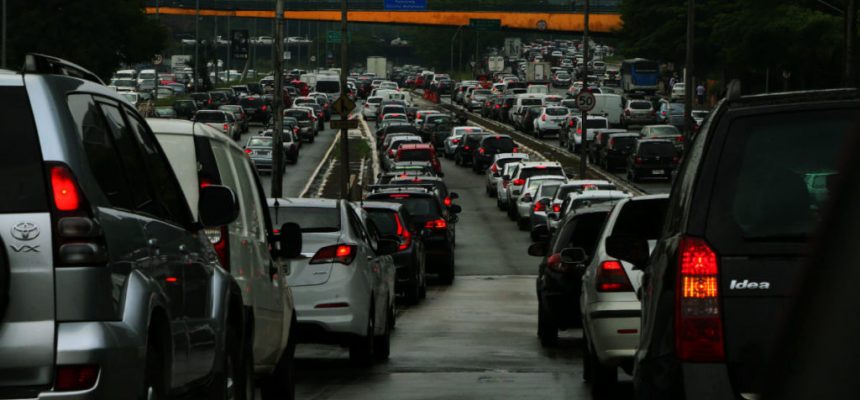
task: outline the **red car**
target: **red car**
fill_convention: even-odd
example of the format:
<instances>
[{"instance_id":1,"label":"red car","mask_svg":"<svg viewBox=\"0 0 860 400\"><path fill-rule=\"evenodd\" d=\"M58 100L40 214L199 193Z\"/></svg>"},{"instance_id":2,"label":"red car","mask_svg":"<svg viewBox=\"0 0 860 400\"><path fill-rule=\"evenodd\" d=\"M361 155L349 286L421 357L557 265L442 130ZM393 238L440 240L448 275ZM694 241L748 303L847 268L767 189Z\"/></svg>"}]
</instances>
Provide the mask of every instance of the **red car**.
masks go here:
<instances>
[{"instance_id":1,"label":"red car","mask_svg":"<svg viewBox=\"0 0 860 400\"><path fill-rule=\"evenodd\" d=\"M437 175L441 173L441 164L437 157L435 148L432 144L426 143L420 144L405 144L398 147L395 161L429 161Z\"/></svg>"}]
</instances>

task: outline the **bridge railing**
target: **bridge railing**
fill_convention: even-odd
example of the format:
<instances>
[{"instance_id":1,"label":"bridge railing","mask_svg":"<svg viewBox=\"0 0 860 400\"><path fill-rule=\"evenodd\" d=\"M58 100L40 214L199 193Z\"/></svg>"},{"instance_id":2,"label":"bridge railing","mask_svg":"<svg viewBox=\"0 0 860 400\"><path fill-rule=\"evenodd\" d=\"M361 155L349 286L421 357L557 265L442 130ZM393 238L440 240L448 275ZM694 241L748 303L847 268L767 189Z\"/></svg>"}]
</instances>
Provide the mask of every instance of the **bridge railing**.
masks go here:
<instances>
[{"instance_id":1,"label":"bridge railing","mask_svg":"<svg viewBox=\"0 0 860 400\"><path fill-rule=\"evenodd\" d=\"M473 0L469 1L455 0L426 0L428 11L492 11L525 12L583 13L584 0L578 0L572 6L569 0L534 0L530 1L516 0ZM200 7L204 9L233 10L274 10L274 0L199 0ZM284 3L287 11L340 10L340 0L304 1L288 0ZM622 0L590 0L590 7L592 13L616 13ZM146 6L178 7L194 9L196 0L146 0ZM384 11L385 0L364 1L349 1L350 10Z\"/></svg>"}]
</instances>

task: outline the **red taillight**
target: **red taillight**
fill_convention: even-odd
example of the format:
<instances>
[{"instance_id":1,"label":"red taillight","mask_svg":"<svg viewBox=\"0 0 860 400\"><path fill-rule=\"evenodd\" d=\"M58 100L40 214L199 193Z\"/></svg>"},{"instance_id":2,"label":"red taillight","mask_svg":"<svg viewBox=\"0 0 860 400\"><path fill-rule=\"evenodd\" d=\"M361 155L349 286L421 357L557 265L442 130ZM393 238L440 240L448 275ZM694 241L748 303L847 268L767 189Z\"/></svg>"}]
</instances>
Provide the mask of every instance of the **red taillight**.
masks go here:
<instances>
[{"instance_id":1,"label":"red taillight","mask_svg":"<svg viewBox=\"0 0 860 400\"><path fill-rule=\"evenodd\" d=\"M394 215L397 228L396 234L401 238L401 242L398 248L399 252L405 250L409 248L411 244L411 234L409 230L405 228L398 214L396 212Z\"/></svg>"},{"instance_id":2,"label":"red taillight","mask_svg":"<svg viewBox=\"0 0 860 400\"><path fill-rule=\"evenodd\" d=\"M298 134L300 130L299 127L295 126L297 127L293 127L293 129L294 133Z\"/></svg>"},{"instance_id":3,"label":"red taillight","mask_svg":"<svg viewBox=\"0 0 860 400\"><path fill-rule=\"evenodd\" d=\"M485 149L482 147L481 146L478 150L479 154L483 154L485 153Z\"/></svg>"},{"instance_id":4,"label":"red taillight","mask_svg":"<svg viewBox=\"0 0 860 400\"><path fill-rule=\"evenodd\" d=\"M574 121L572 119L570 120L569 121L568 126L571 127L575 126L574 125Z\"/></svg>"},{"instance_id":5,"label":"red taillight","mask_svg":"<svg viewBox=\"0 0 860 400\"><path fill-rule=\"evenodd\" d=\"M496 104L494 108L496 109L500 109L500 105Z\"/></svg>"},{"instance_id":6,"label":"red taillight","mask_svg":"<svg viewBox=\"0 0 860 400\"><path fill-rule=\"evenodd\" d=\"M227 226L223 226L219 228L208 228L204 230L205 233L212 244L218 256L221 265L225 270L230 271L229 242L229 236Z\"/></svg>"},{"instance_id":7,"label":"red taillight","mask_svg":"<svg viewBox=\"0 0 860 400\"><path fill-rule=\"evenodd\" d=\"M512 152L514 153L518 153L519 151L519 147L513 147Z\"/></svg>"},{"instance_id":8,"label":"red taillight","mask_svg":"<svg viewBox=\"0 0 860 400\"><path fill-rule=\"evenodd\" d=\"M490 168L491 172L491 173L495 174L498 173L498 169L496 163L492 164Z\"/></svg>"},{"instance_id":9,"label":"red taillight","mask_svg":"<svg viewBox=\"0 0 860 400\"><path fill-rule=\"evenodd\" d=\"M513 180L513 185L517 186L521 186L524 185L525 181L525 179L520 178L518 179Z\"/></svg>"},{"instance_id":10,"label":"red taillight","mask_svg":"<svg viewBox=\"0 0 860 400\"><path fill-rule=\"evenodd\" d=\"M597 272L596 279L597 290L600 292L620 292L633 291L633 288L625 271L621 262L614 260L607 260L602 262Z\"/></svg>"},{"instance_id":11,"label":"red taillight","mask_svg":"<svg viewBox=\"0 0 860 400\"><path fill-rule=\"evenodd\" d=\"M223 123L223 128L226 133L229 130L229 126L226 122L224 125Z\"/></svg>"},{"instance_id":12,"label":"red taillight","mask_svg":"<svg viewBox=\"0 0 860 400\"><path fill-rule=\"evenodd\" d=\"M582 128L577 128L576 133L577 135L581 135L582 133Z\"/></svg>"},{"instance_id":13,"label":"red taillight","mask_svg":"<svg viewBox=\"0 0 860 400\"><path fill-rule=\"evenodd\" d=\"M610 138L609 142L608 143L609 147L614 147L616 140L615 142L615 138Z\"/></svg>"},{"instance_id":14,"label":"red taillight","mask_svg":"<svg viewBox=\"0 0 860 400\"><path fill-rule=\"evenodd\" d=\"M684 136L682 135L680 135L676 137L676 141L680 143L680 142L684 142Z\"/></svg>"},{"instance_id":15,"label":"red taillight","mask_svg":"<svg viewBox=\"0 0 860 400\"><path fill-rule=\"evenodd\" d=\"M460 139L453 139L450 141L454 144L458 144L460 141Z\"/></svg>"},{"instance_id":16,"label":"red taillight","mask_svg":"<svg viewBox=\"0 0 860 400\"><path fill-rule=\"evenodd\" d=\"M640 156L636 156L634 159L634 164L639 165L643 164L642 163L642 158Z\"/></svg>"},{"instance_id":17,"label":"red taillight","mask_svg":"<svg viewBox=\"0 0 860 400\"><path fill-rule=\"evenodd\" d=\"M631 111L629 109L625 109L624 113L628 116L631 115Z\"/></svg>"},{"instance_id":18,"label":"red taillight","mask_svg":"<svg viewBox=\"0 0 860 400\"><path fill-rule=\"evenodd\" d=\"M97 380L99 373L99 367L95 365L76 365L72 366L57 366L54 391L75 391L88 389L93 387Z\"/></svg>"},{"instance_id":19,"label":"red taillight","mask_svg":"<svg viewBox=\"0 0 860 400\"><path fill-rule=\"evenodd\" d=\"M55 207L59 211L74 211L78 209L80 205L80 201L81 197L74 179L66 166L52 166L50 172L52 189Z\"/></svg>"},{"instance_id":20,"label":"red taillight","mask_svg":"<svg viewBox=\"0 0 860 400\"><path fill-rule=\"evenodd\" d=\"M544 203L539 201L540 202L536 202L532 211L539 212L545 211L546 207Z\"/></svg>"},{"instance_id":21,"label":"red taillight","mask_svg":"<svg viewBox=\"0 0 860 400\"><path fill-rule=\"evenodd\" d=\"M678 286L676 297L675 341L677 354L682 361L699 362L719 362L724 360L725 352L719 295L719 268L716 254L703 239L682 236L679 247Z\"/></svg>"},{"instance_id":22,"label":"red taillight","mask_svg":"<svg viewBox=\"0 0 860 400\"><path fill-rule=\"evenodd\" d=\"M395 153L393 149L390 149L388 153L390 155L388 156L393 158L395 155Z\"/></svg>"},{"instance_id":23,"label":"red taillight","mask_svg":"<svg viewBox=\"0 0 860 400\"><path fill-rule=\"evenodd\" d=\"M466 145L464 146L464 150L470 150L470 146Z\"/></svg>"},{"instance_id":24,"label":"red taillight","mask_svg":"<svg viewBox=\"0 0 860 400\"><path fill-rule=\"evenodd\" d=\"M244 151L245 153L250 155L251 153L252 155L253 151L252 149L244 149Z\"/></svg>"},{"instance_id":25,"label":"red taillight","mask_svg":"<svg viewBox=\"0 0 860 400\"><path fill-rule=\"evenodd\" d=\"M547 268L553 271L563 273L568 271L567 265L562 262L562 259L559 253L555 253L548 257L546 262Z\"/></svg>"},{"instance_id":26,"label":"red taillight","mask_svg":"<svg viewBox=\"0 0 860 400\"><path fill-rule=\"evenodd\" d=\"M321 248L313 257L309 263L311 264L336 263L340 263L348 266L353 260L356 254L356 246L352 245L340 245L334 245Z\"/></svg>"},{"instance_id":27,"label":"red taillight","mask_svg":"<svg viewBox=\"0 0 860 400\"><path fill-rule=\"evenodd\" d=\"M409 198L412 196L409 194L401 194L397 193L399 194L391 194L390 193L389 198Z\"/></svg>"},{"instance_id":28,"label":"red taillight","mask_svg":"<svg viewBox=\"0 0 860 400\"><path fill-rule=\"evenodd\" d=\"M265 111L263 112L267 111L267 107L268 106L264 105L261 107L261 111Z\"/></svg>"},{"instance_id":29,"label":"red taillight","mask_svg":"<svg viewBox=\"0 0 860 400\"><path fill-rule=\"evenodd\" d=\"M558 204L553 204L552 208L554 213L560 213L561 210L561 206Z\"/></svg>"},{"instance_id":30,"label":"red taillight","mask_svg":"<svg viewBox=\"0 0 860 400\"><path fill-rule=\"evenodd\" d=\"M546 115L542 115L541 119L542 121L546 121L547 120L547 116Z\"/></svg>"},{"instance_id":31,"label":"red taillight","mask_svg":"<svg viewBox=\"0 0 860 400\"><path fill-rule=\"evenodd\" d=\"M426 222L424 226L424 228L431 229L446 229L447 227L447 222L445 219L439 218L440 219L431 220Z\"/></svg>"},{"instance_id":32,"label":"red taillight","mask_svg":"<svg viewBox=\"0 0 860 400\"><path fill-rule=\"evenodd\" d=\"M452 201L450 197L445 197L443 201L443 202L446 207L450 207L452 205Z\"/></svg>"}]
</instances>

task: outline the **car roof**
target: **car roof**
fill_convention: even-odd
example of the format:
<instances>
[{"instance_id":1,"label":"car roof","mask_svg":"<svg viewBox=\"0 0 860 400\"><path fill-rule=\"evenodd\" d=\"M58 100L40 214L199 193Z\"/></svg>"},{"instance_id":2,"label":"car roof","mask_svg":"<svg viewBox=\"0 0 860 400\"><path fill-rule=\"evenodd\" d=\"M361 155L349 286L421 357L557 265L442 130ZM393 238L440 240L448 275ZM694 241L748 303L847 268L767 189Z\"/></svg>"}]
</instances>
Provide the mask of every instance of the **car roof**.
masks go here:
<instances>
[{"instance_id":1,"label":"car roof","mask_svg":"<svg viewBox=\"0 0 860 400\"><path fill-rule=\"evenodd\" d=\"M328 208L336 208L340 200L334 199L312 198L268 198L267 203L269 207L274 207L277 200L278 207L305 207Z\"/></svg>"},{"instance_id":2,"label":"car roof","mask_svg":"<svg viewBox=\"0 0 860 400\"><path fill-rule=\"evenodd\" d=\"M588 190L590 191L576 192L572 192L567 195L568 198L578 198L576 199L585 198L624 198L632 196L625 191L617 190Z\"/></svg>"},{"instance_id":3,"label":"car roof","mask_svg":"<svg viewBox=\"0 0 860 400\"><path fill-rule=\"evenodd\" d=\"M197 123L183 119L161 118L146 118L147 123L155 134L160 135L193 136L205 137L236 148L241 150L241 147L224 134L204 123Z\"/></svg>"},{"instance_id":4,"label":"car roof","mask_svg":"<svg viewBox=\"0 0 860 400\"><path fill-rule=\"evenodd\" d=\"M405 206L403 204L390 202L372 201L365 201L360 203L361 207L368 209L381 209L393 211L398 211Z\"/></svg>"}]
</instances>

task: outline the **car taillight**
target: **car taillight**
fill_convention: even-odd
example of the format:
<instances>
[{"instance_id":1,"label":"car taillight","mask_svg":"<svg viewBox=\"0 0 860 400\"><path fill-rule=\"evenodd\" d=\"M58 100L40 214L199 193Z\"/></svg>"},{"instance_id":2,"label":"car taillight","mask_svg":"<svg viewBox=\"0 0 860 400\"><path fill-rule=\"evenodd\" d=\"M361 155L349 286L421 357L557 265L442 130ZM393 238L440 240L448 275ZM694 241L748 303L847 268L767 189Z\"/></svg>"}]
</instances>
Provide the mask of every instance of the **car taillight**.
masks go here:
<instances>
[{"instance_id":1,"label":"car taillight","mask_svg":"<svg viewBox=\"0 0 860 400\"><path fill-rule=\"evenodd\" d=\"M399 216L396 212L394 215L397 228L396 233L401 239L400 245L397 247L400 252L409 248L411 244L411 234L409 230L405 228Z\"/></svg>"},{"instance_id":2,"label":"car taillight","mask_svg":"<svg viewBox=\"0 0 860 400\"><path fill-rule=\"evenodd\" d=\"M216 227L218 228L206 228L204 232L213 246L219 259L222 268L228 271L230 270L229 236L227 226Z\"/></svg>"},{"instance_id":3,"label":"car taillight","mask_svg":"<svg viewBox=\"0 0 860 400\"><path fill-rule=\"evenodd\" d=\"M495 174L498 173L498 169L496 164L495 163L491 165L490 169L491 173Z\"/></svg>"},{"instance_id":4,"label":"car taillight","mask_svg":"<svg viewBox=\"0 0 860 400\"><path fill-rule=\"evenodd\" d=\"M339 245L335 245L324 247L317 251L310 261L309 264L340 263L348 266L355 258L357 250L356 246L352 245L345 245L341 244Z\"/></svg>"},{"instance_id":5,"label":"car taillight","mask_svg":"<svg viewBox=\"0 0 860 400\"><path fill-rule=\"evenodd\" d=\"M699 362L722 362L725 357L725 349L719 297L719 268L716 254L703 239L683 236L680 240L678 278L676 296L675 342L677 354L682 361Z\"/></svg>"},{"instance_id":6,"label":"car taillight","mask_svg":"<svg viewBox=\"0 0 860 400\"><path fill-rule=\"evenodd\" d=\"M51 215L54 228L53 251L56 267L95 266L105 266L107 261L104 234L98 222L93 218L87 201L80 189L74 176L65 164L57 163L46 163L50 182L53 208ZM36 236L27 236L30 240Z\"/></svg>"},{"instance_id":7,"label":"car taillight","mask_svg":"<svg viewBox=\"0 0 860 400\"><path fill-rule=\"evenodd\" d=\"M496 104L494 108L496 109L500 109L500 105Z\"/></svg>"},{"instance_id":8,"label":"car taillight","mask_svg":"<svg viewBox=\"0 0 860 400\"><path fill-rule=\"evenodd\" d=\"M609 142L608 140L608 145L609 147L613 147L615 144L615 138L610 138Z\"/></svg>"},{"instance_id":9,"label":"car taillight","mask_svg":"<svg viewBox=\"0 0 860 400\"><path fill-rule=\"evenodd\" d=\"M513 180L513 184L516 186L520 186L524 185L525 181L525 179L520 178L518 179Z\"/></svg>"},{"instance_id":10,"label":"car taillight","mask_svg":"<svg viewBox=\"0 0 860 400\"><path fill-rule=\"evenodd\" d=\"M628 116L631 115L631 111L629 109L625 109L624 113Z\"/></svg>"},{"instance_id":11,"label":"car taillight","mask_svg":"<svg viewBox=\"0 0 860 400\"><path fill-rule=\"evenodd\" d=\"M665 111L661 111L662 116L666 116L667 112Z\"/></svg>"},{"instance_id":12,"label":"car taillight","mask_svg":"<svg viewBox=\"0 0 860 400\"><path fill-rule=\"evenodd\" d=\"M96 383L99 373L99 367L96 365L73 365L69 366L58 366L56 371L54 391L77 391L92 388Z\"/></svg>"},{"instance_id":13,"label":"car taillight","mask_svg":"<svg viewBox=\"0 0 860 400\"><path fill-rule=\"evenodd\" d=\"M464 146L464 150L470 150L470 146L466 145Z\"/></svg>"},{"instance_id":14,"label":"car taillight","mask_svg":"<svg viewBox=\"0 0 860 400\"><path fill-rule=\"evenodd\" d=\"M439 218L440 219L431 220L426 222L424 226L424 228L431 229L446 229L447 227L447 222L445 219Z\"/></svg>"},{"instance_id":15,"label":"car taillight","mask_svg":"<svg viewBox=\"0 0 860 400\"><path fill-rule=\"evenodd\" d=\"M601 263L596 275L596 284L598 292L622 292L633 291L633 287L620 261L614 260L606 260Z\"/></svg>"},{"instance_id":16,"label":"car taillight","mask_svg":"<svg viewBox=\"0 0 860 400\"><path fill-rule=\"evenodd\" d=\"M450 197L445 197L443 201L443 203L446 207L450 207L452 205L452 201Z\"/></svg>"},{"instance_id":17,"label":"car taillight","mask_svg":"<svg viewBox=\"0 0 860 400\"><path fill-rule=\"evenodd\" d=\"M482 147L481 146L478 150L479 154L483 154L485 153L485 149Z\"/></svg>"},{"instance_id":18,"label":"car taillight","mask_svg":"<svg viewBox=\"0 0 860 400\"><path fill-rule=\"evenodd\" d=\"M641 157L637 155L634 159L634 164L639 165L642 163L642 159Z\"/></svg>"},{"instance_id":19,"label":"car taillight","mask_svg":"<svg viewBox=\"0 0 860 400\"><path fill-rule=\"evenodd\" d=\"M552 208L554 213L560 213L561 210L561 206L558 204L553 204Z\"/></svg>"},{"instance_id":20,"label":"car taillight","mask_svg":"<svg viewBox=\"0 0 860 400\"><path fill-rule=\"evenodd\" d=\"M55 208L59 211L77 211L80 205L80 195L76 183L69 170L64 166L53 166L50 171L50 175Z\"/></svg>"},{"instance_id":21,"label":"car taillight","mask_svg":"<svg viewBox=\"0 0 860 400\"><path fill-rule=\"evenodd\" d=\"M253 150L251 149L245 149L244 152L249 155L251 155L253 152Z\"/></svg>"},{"instance_id":22,"label":"car taillight","mask_svg":"<svg viewBox=\"0 0 860 400\"><path fill-rule=\"evenodd\" d=\"M391 157L393 158L395 156L395 152L392 148L391 151L390 149L388 153L390 158Z\"/></svg>"},{"instance_id":23,"label":"car taillight","mask_svg":"<svg viewBox=\"0 0 860 400\"><path fill-rule=\"evenodd\" d=\"M293 129L294 133L298 134L300 130L299 127L295 126L297 127L293 127Z\"/></svg>"},{"instance_id":24,"label":"car taillight","mask_svg":"<svg viewBox=\"0 0 860 400\"><path fill-rule=\"evenodd\" d=\"M545 121L547 120L547 116L546 115L542 115L541 120L541 121Z\"/></svg>"},{"instance_id":25,"label":"car taillight","mask_svg":"<svg viewBox=\"0 0 860 400\"><path fill-rule=\"evenodd\" d=\"M534 206L533 211L538 212L545 211L546 207L544 203L542 202L536 202Z\"/></svg>"},{"instance_id":26,"label":"car taillight","mask_svg":"<svg viewBox=\"0 0 860 400\"><path fill-rule=\"evenodd\" d=\"M453 139L450 141L454 144L458 144L460 141L460 139Z\"/></svg>"},{"instance_id":27,"label":"car taillight","mask_svg":"<svg viewBox=\"0 0 860 400\"><path fill-rule=\"evenodd\" d=\"M581 135L582 133L582 128L578 128L576 131L577 136L578 135Z\"/></svg>"},{"instance_id":28,"label":"car taillight","mask_svg":"<svg viewBox=\"0 0 860 400\"><path fill-rule=\"evenodd\" d=\"M676 141L680 143L680 142L684 142L684 136L682 135L680 135L676 137Z\"/></svg>"},{"instance_id":29,"label":"car taillight","mask_svg":"<svg viewBox=\"0 0 860 400\"><path fill-rule=\"evenodd\" d=\"M226 133L229 130L229 126L226 122L224 125L223 123L223 128Z\"/></svg>"},{"instance_id":30,"label":"car taillight","mask_svg":"<svg viewBox=\"0 0 860 400\"><path fill-rule=\"evenodd\" d=\"M562 261L561 255L558 253L554 253L548 257L546 262L547 268L553 271L563 273L569 270L568 266L564 263Z\"/></svg>"}]
</instances>

